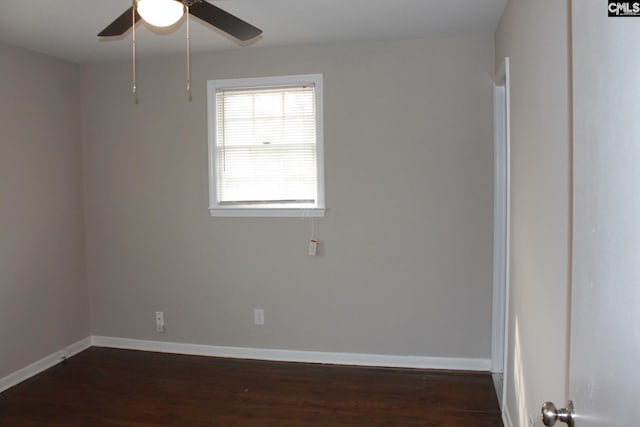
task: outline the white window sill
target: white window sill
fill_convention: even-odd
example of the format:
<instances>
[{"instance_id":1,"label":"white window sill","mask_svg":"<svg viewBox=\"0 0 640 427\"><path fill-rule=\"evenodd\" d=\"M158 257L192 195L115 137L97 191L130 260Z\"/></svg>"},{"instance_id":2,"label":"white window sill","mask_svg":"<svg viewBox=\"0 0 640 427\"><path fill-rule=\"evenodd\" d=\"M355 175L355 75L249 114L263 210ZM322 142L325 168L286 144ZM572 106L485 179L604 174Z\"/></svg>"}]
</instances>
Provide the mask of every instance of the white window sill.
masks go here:
<instances>
[{"instance_id":1,"label":"white window sill","mask_svg":"<svg viewBox=\"0 0 640 427\"><path fill-rule=\"evenodd\" d=\"M307 217L311 218L316 217L324 217L326 209L322 208L247 208L234 207L232 208L223 208L218 207L214 208L208 208L212 217L300 217L302 218Z\"/></svg>"}]
</instances>

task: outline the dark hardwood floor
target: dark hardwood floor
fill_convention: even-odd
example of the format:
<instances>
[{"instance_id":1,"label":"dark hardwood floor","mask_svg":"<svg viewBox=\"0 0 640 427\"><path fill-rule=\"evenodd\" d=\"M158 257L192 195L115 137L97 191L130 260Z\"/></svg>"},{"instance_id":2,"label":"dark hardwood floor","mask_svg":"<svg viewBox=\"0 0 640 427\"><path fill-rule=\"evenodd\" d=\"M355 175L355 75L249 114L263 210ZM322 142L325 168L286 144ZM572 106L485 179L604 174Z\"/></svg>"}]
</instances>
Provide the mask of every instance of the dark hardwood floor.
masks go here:
<instances>
[{"instance_id":1,"label":"dark hardwood floor","mask_svg":"<svg viewBox=\"0 0 640 427\"><path fill-rule=\"evenodd\" d=\"M166 354L99 348L94 347L0 394L0 427L40 426L82 427L121 426L141 427L156 426L202 427L214 426L427 426L502 427L491 375L478 373L457 373L408 369L373 368L240 360Z\"/></svg>"}]
</instances>

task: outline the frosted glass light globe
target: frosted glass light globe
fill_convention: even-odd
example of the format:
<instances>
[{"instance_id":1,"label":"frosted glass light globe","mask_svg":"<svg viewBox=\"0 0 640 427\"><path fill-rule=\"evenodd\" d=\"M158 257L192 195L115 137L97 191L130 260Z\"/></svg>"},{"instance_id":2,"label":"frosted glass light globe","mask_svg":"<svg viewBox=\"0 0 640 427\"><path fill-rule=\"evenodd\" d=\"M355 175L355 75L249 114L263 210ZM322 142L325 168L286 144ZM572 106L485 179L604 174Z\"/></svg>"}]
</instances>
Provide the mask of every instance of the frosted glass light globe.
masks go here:
<instances>
[{"instance_id":1,"label":"frosted glass light globe","mask_svg":"<svg viewBox=\"0 0 640 427\"><path fill-rule=\"evenodd\" d=\"M181 18L184 13L184 7L182 2L174 0L137 0L137 10L142 19L153 26L162 27L166 27L174 24Z\"/></svg>"}]
</instances>

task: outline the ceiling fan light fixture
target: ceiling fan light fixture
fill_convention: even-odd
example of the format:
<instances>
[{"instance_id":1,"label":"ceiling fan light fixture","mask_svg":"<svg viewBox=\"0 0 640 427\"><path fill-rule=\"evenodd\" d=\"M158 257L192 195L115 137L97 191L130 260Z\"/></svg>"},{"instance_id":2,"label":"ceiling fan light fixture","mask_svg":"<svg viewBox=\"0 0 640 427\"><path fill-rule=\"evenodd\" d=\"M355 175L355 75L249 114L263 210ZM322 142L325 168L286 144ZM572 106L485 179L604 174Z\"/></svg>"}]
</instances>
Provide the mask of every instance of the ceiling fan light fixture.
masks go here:
<instances>
[{"instance_id":1,"label":"ceiling fan light fixture","mask_svg":"<svg viewBox=\"0 0 640 427\"><path fill-rule=\"evenodd\" d=\"M166 27L174 24L184 15L184 6L182 2L174 0L137 0L137 10L142 19L151 25L159 27Z\"/></svg>"}]
</instances>

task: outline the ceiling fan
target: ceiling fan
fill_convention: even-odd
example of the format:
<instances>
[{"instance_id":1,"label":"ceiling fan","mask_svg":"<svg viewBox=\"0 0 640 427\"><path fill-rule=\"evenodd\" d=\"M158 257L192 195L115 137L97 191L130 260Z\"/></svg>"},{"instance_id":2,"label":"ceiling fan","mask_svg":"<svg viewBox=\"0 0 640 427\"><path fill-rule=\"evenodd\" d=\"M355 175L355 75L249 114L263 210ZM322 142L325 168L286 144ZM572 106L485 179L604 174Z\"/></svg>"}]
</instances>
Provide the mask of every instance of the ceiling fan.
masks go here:
<instances>
[{"instance_id":1,"label":"ceiling fan","mask_svg":"<svg viewBox=\"0 0 640 427\"><path fill-rule=\"evenodd\" d=\"M133 61L132 66L132 91L134 95L134 103L138 104L136 76L136 23L141 19L154 26L165 27L175 24L186 12L187 16L186 22L187 26L187 90L189 102L191 99L190 48L190 35L189 16L192 15L243 42L255 39L262 34L262 30L204 0L133 0L133 5L124 12L97 35L101 37L121 36L131 28L133 33L132 44Z\"/></svg>"},{"instance_id":2,"label":"ceiling fan","mask_svg":"<svg viewBox=\"0 0 640 427\"><path fill-rule=\"evenodd\" d=\"M247 41L257 37L262 33L260 29L204 0L134 0L133 5L99 33L98 37L108 37L122 35L135 25L141 18L150 24L161 27L172 25L180 19L186 10L187 14L193 15L241 41Z\"/></svg>"}]
</instances>

